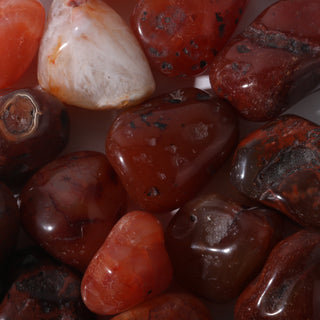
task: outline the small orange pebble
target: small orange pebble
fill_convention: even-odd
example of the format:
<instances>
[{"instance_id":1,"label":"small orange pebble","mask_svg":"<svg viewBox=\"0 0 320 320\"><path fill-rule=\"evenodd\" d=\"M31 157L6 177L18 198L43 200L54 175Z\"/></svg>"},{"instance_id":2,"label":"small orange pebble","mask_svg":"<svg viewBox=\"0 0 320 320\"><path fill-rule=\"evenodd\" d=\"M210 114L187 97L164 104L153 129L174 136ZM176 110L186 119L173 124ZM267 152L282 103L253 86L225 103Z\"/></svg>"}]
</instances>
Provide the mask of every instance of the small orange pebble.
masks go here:
<instances>
[{"instance_id":1,"label":"small orange pebble","mask_svg":"<svg viewBox=\"0 0 320 320\"><path fill-rule=\"evenodd\" d=\"M82 280L81 292L84 302L89 309L95 313L103 315L111 315L119 313L129 309L143 302L147 299L159 294L169 287L172 277L172 266L165 248L163 230L161 224L152 214L141 211L132 211L123 216L116 224L111 231L105 241L91 261L86 271Z\"/></svg>"},{"instance_id":2,"label":"small orange pebble","mask_svg":"<svg viewBox=\"0 0 320 320\"><path fill-rule=\"evenodd\" d=\"M149 300L144 303L137 306L110 319L113 320L185 320L207 320L211 319L209 311L202 301L190 294L184 293L175 293L166 293Z\"/></svg>"},{"instance_id":3,"label":"small orange pebble","mask_svg":"<svg viewBox=\"0 0 320 320\"><path fill-rule=\"evenodd\" d=\"M0 0L0 41L2 45L0 47L0 89L7 88L14 84L24 73L31 63L37 52L44 29L45 19L45 10L41 3L37 0Z\"/></svg>"}]
</instances>

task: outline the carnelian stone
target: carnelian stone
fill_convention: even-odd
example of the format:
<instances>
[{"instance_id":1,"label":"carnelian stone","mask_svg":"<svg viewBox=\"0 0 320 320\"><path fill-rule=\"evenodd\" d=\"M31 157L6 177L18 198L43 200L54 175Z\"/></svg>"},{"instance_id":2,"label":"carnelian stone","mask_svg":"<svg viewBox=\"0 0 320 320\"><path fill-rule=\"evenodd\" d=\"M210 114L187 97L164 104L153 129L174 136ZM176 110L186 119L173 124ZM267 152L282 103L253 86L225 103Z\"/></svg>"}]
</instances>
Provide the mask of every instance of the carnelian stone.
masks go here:
<instances>
[{"instance_id":1,"label":"carnelian stone","mask_svg":"<svg viewBox=\"0 0 320 320\"><path fill-rule=\"evenodd\" d=\"M37 0L0 0L0 41L2 45L0 47L0 88L6 88L15 83L27 69L37 52L44 28L45 18L45 10L41 3Z\"/></svg>"},{"instance_id":2,"label":"carnelian stone","mask_svg":"<svg viewBox=\"0 0 320 320\"><path fill-rule=\"evenodd\" d=\"M236 116L228 103L212 97L205 92L194 88L187 88L157 97L140 106L128 109L119 115L111 127L106 142L106 152L110 162L117 172L131 198L145 210L155 212L161 212L179 207L203 187L205 183L209 181L211 173L221 166L233 151L238 139L238 125Z\"/></svg>"},{"instance_id":3,"label":"carnelian stone","mask_svg":"<svg viewBox=\"0 0 320 320\"><path fill-rule=\"evenodd\" d=\"M235 29L248 0L226 0L222 1L216 0L186 0L182 1L174 0L139 0L131 16L131 25L147 56L153 65L164 74L171 76L178 76L195 75L203 72L212 61L216 53L221 50L232 34Z\"/></svg>"},{"instance_id":4,"label":"carnelian stone","mask_svg":"<svg viewBox=\"0 0 320 320\"><path fill-rule=\"evenodd\" d=\"M153 319L162 320L209 320L211 319L209 311L202 301L190 294L170 292L170 293L163 294L153 298L135 307L112 318L111 320L149 320Z\"/></svg>"},{"instance_id":5,"label":"carnelian stone","mask_svg":"<svg viewBox=\"0 0 320 320\"><path fill-rule=\"evenodd\" d=\"M116 224L95 256L90 263L84 275L82 282L82 295L84 302L89 309L98 314L115 314L124 311L165 290L170 284L172 277L172 267L164 245L164 238L162 226L158 220L152 215L148 213L140 211L133 211L123 216Z\"/></svg>"},{"instance_id":6,"label":"carnelian stone","mask_svg":"<svg viewBox=\"0 0 320 320\"><path fill-rule=\"evenodd\" d=\"M292 115L284 115L267 123L259 129L253 132L240 142L235 152L231 174L233 184L242 192L249 197L259 201L284 213L303 226L320 227L320 206L319 195L320 175L319 171L320 165L320 145L319 138L320 126L298 116Z\"/></svg>"},{"instance_id":7,"label":"carnelian stone","mask_svg":"<svg viewBox=\"0 0 320 320\"><path fill-rule=\"evenodd\" d=\"M46 165L31 178L23 189L21 195L21 219L24 228L33 239L52 255L61 261L78 269L83 272L117 220L124 212L126 205L126 193L115 173L104 154L92 151L80 151L65 155Z\"/></svg>"},{"instance_id":8,"label":"carnelian stone","mask_svg":"<svg viewBox=\"0 0 320 320\"><path fill-rule=\"evenodd\" d=\"M319 231L304 229L282 241L273 249L262 271L259 275L244 291L240 296L235 307L235 320L284 320L288 319L303 320L309 319L314 320L319 319L320 303L319 287L320 279L320 235Z\"/></svg>"},{"instance_id":9,"label":"carnelian stone","mask_svg":"<svg viewBox=\"0 0 320 320\"><path fill-rule=\"evenodd\" d=\"M283 220L275 210L258 207L247 207L217 194L209 194L204 196L200 196L190 201L182 207L172 219L166 231L166 246L173 265L175 276L179 283L193 292L215 302L227 302L237 297L245 287L257 274L261 269L271 250L282 237Z\"/></svg>"},{"instance_id":10,"label":"carnelian stone","mask_svg":"<svg viewBox=\"0 0 320 320\"><path fill-rule=\"evenodd\" d=\"M311 92L320 82L320 54L319 50L320 42L320 21L319 17L320 7L320 0L282 0L276 2L264 11L246 30L227 45L217 56L214 60L210 72L210 79L212 87L218 96L228 99L244 118L255 121L265 121L274 118Z\"/></svg>"}]
</instances>

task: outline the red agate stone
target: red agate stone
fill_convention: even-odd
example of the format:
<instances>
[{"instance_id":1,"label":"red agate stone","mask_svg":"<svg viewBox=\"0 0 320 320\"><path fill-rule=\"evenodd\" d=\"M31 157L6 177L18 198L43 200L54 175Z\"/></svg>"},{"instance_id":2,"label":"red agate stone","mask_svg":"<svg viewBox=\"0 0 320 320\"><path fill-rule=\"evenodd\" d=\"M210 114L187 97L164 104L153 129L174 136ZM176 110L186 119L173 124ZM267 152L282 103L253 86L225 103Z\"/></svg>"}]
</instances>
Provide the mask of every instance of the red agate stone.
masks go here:
<instances>
[{"instance_id":1,"label":"red agate stone","mask_svg":"<svg viewBox=\"0 0 320 320\"><path fill-rule=\"evenodd\" d=\"M216 57L211 67L210 74L210 79L212 87L218 96L228 99L244 118L255 121L265 121L275 117L301 99L320 83L320 36L319 32L320 26L319 14L320 10L320 0L281 0L270 6L242 33L226 46Z\"/></svg>"},{"instance_id":2,"label":"red agate stone","mask_svg":"<svg viewBox=\"0 0 320 320\"><path fill-rule=\"evenodd\" d=\"M304 229L282 241L273 249L262 271L259 275L244 291L240 296L235 307L235 320L283 320L287 319L304 320L308 319L313 320L319 319L320 309L320 297L319 293L320 273L320 233L317 231Z\"/></svg>"},{"instance_id":3,"label":"red agate stone","mask_svg":"<svg viewBox=\"0 0 320 320\"><path fill-rule=\"evenodd\" d=\"M169 293L163 294L153 298L135 307L112 318L111 320L150 320L154 319L172 320L209 320L211 319L209 311L201 300L190 294L178 292L171 292Z\"/></svg>"},{"instance_id":4,"label":"red agate stone","mask_svg":"<svg viewBox=\"0 0 320 320\"><path fill-rule=\"evenodd\" d=\"M282 238L282 220L274 210L256 207L244 207L239 203L228 200L217 194L210 194L195 199L189 202L178 211L171 221L166 232L166 244L174 269L175 276L179 283L193 292L215 302L226 302L236 298L250 281L255 277L262 267L274 245Z\"/></svg>"},{"instance_id":5,"label":"red agate stone","mask_svg":"<svg viewBox=\"0 0 320 320\"><path fill-rule=\"evenodd\" d=\"M126 193L104 154L92 151L81 151L72 153L59 158L45 166L32 177L23 189L21 195L21 219L24 228L32 238L57 259L78 269L83 272L117 220L123 214L126 202Z\"/></svg>"},{"instance_id":6,"label":"red agate stone","mask_svg":"<svg viewBox=\"0 0 320 320\"><path fill-rule=\"evenodd\" d=\"M268 123L245 138L238 146L235 152L231 174L234 185L242 192L249 197L281 211L300 224L304 226L320 227L320 201L319 196L320 186L320 144L319 140L320 134L320 126L298 116L292 115L284 115Z\"/></svg>"},{"instance_id":7,"label":"red agate stone","mask_svg":"<svg viewBox=\"0 0 320 320\"><path fill-rule=\"evenodd\" d=\"M4 0L0 2L0 41L2 45L0 47L0 88L6 88L15 83L27 69L34 57L38 49L44 27L45 19L45 10L39 0Z\"/></svg>"},{"instance_id":8,"label":"red agate stone","mask_svg":"<svg viewBox=\"0 0 320 320\"><path fill-rule=\"evenodd\" d=\"M176 76L195 75L203 72L212 61L216 53L221 50L232 34L235 29L248 0L237 0L239 1L227 0L222 1L216 0L199 0L201 1L189 0L180 1L174 0L139 0L132 14L131 21L131 25L147 56L154 66L163 73L170 76Z\"/></svg>"},{"instance_id":9,"label":"red agate stone","mask_svg":"<svg viewBox=\"0 0 320 320\"><path fill-rule=\"evenodd\" d=\"M128 109L119 115L110 129L106 142L106 152L109 160L117 172L129 194L144 210L155 212L161 212L179 207L197 192L210 178L210 173L223 164L233 150L237 142L238 132L237 119L231 107L224 101L211 97L203 91L192 88L172 92L153 99L140 106Z\"/></svg>"},{"instance_id":10,"label":"red agate stone","mask_svg":"<svg viewBox=\"0 0 320 320\"><path fill-rule=\"evenodd\" d=\"M42 166L56 157L63 149L66 145L69 135L69 117L65 106L57 99L51 95L42 91L30 89L20 89L12 92L0 98L0 178L6 180L10 185L19 184L24 181L33 173Z\"/></svg>"},{"instance_id":11,"label":"red agate stone","mask_svg":"<svg viewBox=\"0 0 320 320\"><path fill-rule=\"evenodd\" d=\"M84 302L89 309L96 313L104 315L122 312L167 289L171 281L172 275L172 267L164 245L164 238L162 226L158 220L152 215L148 213L140 211L132 211L121 218L114 227L108 236L106 240L90 263L84 275L82 282L82 295Z\"/></svg>"}]
</instances>

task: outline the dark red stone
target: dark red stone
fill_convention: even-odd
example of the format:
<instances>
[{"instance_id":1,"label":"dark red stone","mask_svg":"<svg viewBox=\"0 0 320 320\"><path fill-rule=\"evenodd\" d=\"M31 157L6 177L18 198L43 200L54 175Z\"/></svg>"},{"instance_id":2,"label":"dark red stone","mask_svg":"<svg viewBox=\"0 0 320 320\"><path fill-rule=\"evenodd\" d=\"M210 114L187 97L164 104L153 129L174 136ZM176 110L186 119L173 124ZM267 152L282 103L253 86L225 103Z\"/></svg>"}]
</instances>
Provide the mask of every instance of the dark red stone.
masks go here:
<instances>
[{"instance_id":1,"label":"dark red stone","mask_svg":"<svg viewBox=\"0 0 320 320\"><path fill-rule=\"evenodd\" d=\"M126 193L104 154L92 151L83 151L69 154L55 160L45 166L32 177L22 191L21 196L21 217L23 226L30 236L48 252L58 259L80 270L84 271L89 262L100 246L119 217L123 214L126 207Z\"/></svg>"},{"instance_id":2,"label":"dark red stone","mask_svg":"<svg viewBox=\"0 0 320 320\"><path fill-rule=\"evenodd\" d=\"M90 320L94 319L94 315L90 313L83 303L81 298L80 289L81 280L79 276L66 267L45 261L40 267L33 263L33 267L26 270L19 275L12 285L0 306L0 319L11 319L26 320L35 319L50 320L54 319L83 320Z\"/></svg>"},{"instance_id":3,"label":"dark red stone","mask_svg":"<svg viewBox=\"0 0 320 320\"><path fill-rule=\"evenodd\" d=\"M267 8L248 28L225 47L216 57L211 67L210 74L210 79L212 87L218 96L228 99L244 118L255 121L264 121L274 118L301 99L320 83L320 36L319 32L320 26L319 14L320 10L320 2L316 0L281 0Z\"/></svg>"},{"instance_id":4,"label":"dark red stone","mask_svg":"<svg viewBox=\"0 0 320 320\"><path fill-rule=\"evenodd\" d=\"M20 223L19 212L17 201L10 189L7 186L0 182L0 264L5 263L10 254L14 251L17 241L19 230Z\"/></svg>"},{"instance_id":5,"label":"dark red stone","mask_svg":"<svg viewBox=\"0 0 320 320\"><path fill-rule=\"evenodd\" d=\"M211 97L206 93L197 89L191 88L176 91L153 99L140 106L128 109L121 113L112 125L106 140L106 151L109 161L115 169L132 199L147 211L158 212L169 210L179 207L197 192L210 178L210 173L222 165L234 149L238 135L237 119L231 107L223 101Z\"/></svg>"},{"instance_id":6,"label":"dark red stone","mask_svg":"<svg viewBox=\"0 0 320 320\"><path fill-rule=\"evenodd\" d=\"M169 76L186 76L195 75L205 71L214 58L215 54L224 46L234 31L248 0L226 0L222 1L216 0L200 0L202 1L188 0L181 1L173 0L139 0L132 14L131 21L131 25L147 56L156 69Z\"/></svg>"},{"instance_id":7,"label":"dark red stone","mask_svg":"<svg viewBox=\"0 0 320 320\"><path fill-rule=\"evenodd\" d=\"M282 241L273 249L262 271L259 275L245 290L240 296L235 307L235 320L285 320L289 319L302 320L308 319L313 320L319 319L320 311L320 297L319 293L320 273L320 233L317 231L304 229Z\"/></svg>"},{"instance_id":8,"label":"dark red stone","mask_svg":"<svg viewBox=\"0 0 320 320\"><path fill-rule=\"evenodd\" d=\"M67 142L69 134L69 117L66 108L60 101L49 94L38 90L25 89L27 90L18 90L0 98L0 178L5 179L11 185L20 183L42 166L56 157L63 149Z\"/></svg>"},{"instance_id":9,"label":"dark red stone","mask_svg":"<svg viewBox=\"0 0 320 320\"><path fill-rule=\"evenodd\" d=\"M179 283L195 293L215 302L224 302L229 301L237 297L249 282L255 277L262 267L274 245L280 240L283 225L280 217L274 210L255 207L245 208L239 204L215 194L211 194L194 199L181 208L171 221L166 232L166 244L169 255L173 264L175 276Z\"/></svg>"},{"instance_id":10,"label":"dark red stone","mask_svg":"<svg viewBox=\"0 0 320 320\"><path fill-rule=\"evenodd\" d=\"M266 124L260 129L253 132L241 142L235 152L231 174L233 183L238 189L249 197L281 211L300 224L304 226L320 227L320 200L319 195L320 187L320 126L300 117L293 115L284 115Z\"/></svg>"}]
</instances>

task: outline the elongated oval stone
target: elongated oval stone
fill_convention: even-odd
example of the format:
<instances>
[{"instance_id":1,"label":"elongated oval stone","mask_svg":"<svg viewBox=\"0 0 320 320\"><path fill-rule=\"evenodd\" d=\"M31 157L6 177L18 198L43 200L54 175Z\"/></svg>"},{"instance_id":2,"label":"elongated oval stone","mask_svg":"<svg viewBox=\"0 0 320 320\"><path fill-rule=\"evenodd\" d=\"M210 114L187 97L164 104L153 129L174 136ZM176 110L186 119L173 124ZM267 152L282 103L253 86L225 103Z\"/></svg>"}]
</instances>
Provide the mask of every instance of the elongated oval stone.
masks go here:
<instances>
[{"instance_id":1,"label":"elongated oval stone","mask_svg":"<svg viewBox=\"0 0 320 320\"><path fill-rule=\"evenodd\" d=\"M38 79L41 87L53 94L66 103L89 109L103 109L131 105L142 101L154 92L155 84L150 68L142 50L134 36L127 25L117 13L105 3L99 0L53 0L50 10L47 24L40 48L38 66Z\"/></svg>"}]
</instances>

